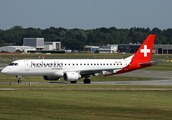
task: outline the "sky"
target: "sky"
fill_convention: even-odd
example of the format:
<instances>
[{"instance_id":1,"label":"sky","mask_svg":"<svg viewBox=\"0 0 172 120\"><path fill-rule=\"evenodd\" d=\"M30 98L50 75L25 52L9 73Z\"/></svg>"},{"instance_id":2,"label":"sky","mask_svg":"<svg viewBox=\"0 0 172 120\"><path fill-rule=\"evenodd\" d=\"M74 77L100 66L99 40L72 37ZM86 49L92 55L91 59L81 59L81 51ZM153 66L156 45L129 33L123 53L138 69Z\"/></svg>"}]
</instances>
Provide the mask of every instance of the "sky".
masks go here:
<instances>
[{"instance_id":1,"label":"sky","mask_svg":"<svg viewBox=\"0 0 172 120\"><path fill-rule=\"evenodd\" d=\"M172 0L0 0L0 29L5 30L9 29L15 26L21 26L24 28L28 28L30 27L44 29L52 27L57 27L55 28L62 27L68 29L78 28L86 30L90 29L94 29L104 27L108 28L112 27L121 28L127 28L129 29L133 27L148 28L152 29L156 27L162 30L165 29L172 28Z\"/></svg>"}]
</instances>

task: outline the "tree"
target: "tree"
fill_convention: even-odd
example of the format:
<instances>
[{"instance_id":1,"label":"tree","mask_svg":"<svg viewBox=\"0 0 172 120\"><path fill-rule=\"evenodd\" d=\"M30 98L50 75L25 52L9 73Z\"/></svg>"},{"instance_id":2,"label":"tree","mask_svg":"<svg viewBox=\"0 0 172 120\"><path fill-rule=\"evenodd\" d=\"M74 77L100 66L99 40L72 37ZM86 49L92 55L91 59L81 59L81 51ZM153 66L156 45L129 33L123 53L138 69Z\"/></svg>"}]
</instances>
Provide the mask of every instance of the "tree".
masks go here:
<instances>
[{"instance_id":1,"label":"tree","mask_svg":"<svg viewBox=\"0 0 172 120\"><path fill-rule=\"evenodd\" d=\"M156 34L155 43L156 44L171 44L172 42L172 29L170 28L166 30L163 30L163 31L158 28L154 28L151 30L148 28L141 28L135 27L128 29L118 29L114 27L108 28L103 27L95 29L88 30L76 29L78 28L72 29L67 29L59 27L59 28L52 27L45 29L33 28L31 27L27 28L23 28L20 26L15 26L10 29L6 30L0 30L0 46L6 45L4 44L7 43L12 43L15 45L22 45L23 43L23 38L26 37L31 37L31 38L35 37L44 38L45 41L60 41L64 47L65 46L66 46L71 49L83 49L84 45L97 45L115 44L119 44L123 43L124 44L132 42L133 43L142 43L145 38L150 34Z\"/></svg>"},{"instance_id":2,"label":"tree","mask_svg":"<svg viewBox=\"0 0 172 120\"><path fill-rule=\"evenodd\" d=\"M24 29L20 26L15 26L10 29L12 30L22 30Z\"/></svg>"},{"instance_id":3,"label":"tree","mask_svg":"<svg viewBox=\"0 0 172 120\"><path fill-rule=\"evenodd\" d=\"M6 46L6 44L4 40L0 40L0 48L2 46Z\"/></svg>"},{"instance_id":4,"label":"tree","mask_svg":"<svg viewBox=\"0 0 172 120\"><path fill-rule=\"evenodd\" d=\"M64 45L65 46L69 49L76 50L80 50L84 48L84 44L81 42L77 40L72 38L67 38L69 39L65 40Z\"/></svg>"}]
</instances>

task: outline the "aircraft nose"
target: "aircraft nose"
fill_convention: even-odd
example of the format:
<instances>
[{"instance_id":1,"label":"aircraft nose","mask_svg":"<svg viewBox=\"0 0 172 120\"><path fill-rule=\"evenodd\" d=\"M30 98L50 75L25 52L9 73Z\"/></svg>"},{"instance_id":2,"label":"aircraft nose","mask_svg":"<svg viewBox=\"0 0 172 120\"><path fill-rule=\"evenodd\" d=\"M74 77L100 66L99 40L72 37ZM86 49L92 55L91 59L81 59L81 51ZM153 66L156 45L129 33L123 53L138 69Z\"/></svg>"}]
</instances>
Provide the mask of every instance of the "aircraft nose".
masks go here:
<instances>
[{"instance_id":1,"label":"aircraft nose","mask_svg":"<svg viewBox=\"0 0 172 120\"><path fill-rule=\"evenodd\" d=\"M1 70L2 75L3 74L7 74L8 72L8 68L5 67L5 68Z\"/></svg>"}]
</instances>

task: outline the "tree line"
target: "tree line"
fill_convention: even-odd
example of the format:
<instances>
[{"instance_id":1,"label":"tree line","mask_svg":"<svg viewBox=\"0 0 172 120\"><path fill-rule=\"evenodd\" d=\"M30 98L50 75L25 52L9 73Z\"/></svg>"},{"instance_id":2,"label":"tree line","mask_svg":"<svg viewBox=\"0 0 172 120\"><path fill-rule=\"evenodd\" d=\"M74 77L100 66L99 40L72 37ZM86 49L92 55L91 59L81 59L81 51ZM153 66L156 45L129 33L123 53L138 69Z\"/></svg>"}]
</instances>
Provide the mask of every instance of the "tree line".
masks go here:
<instances>
[{"instance_id":1,"label":"tree line","mask_svg":"<svg viewBox=\"0 0 172 120\"><path fill-rule=\"evenodd\" d=\"M142 43L146 38L149 34L156 34L155 43L156 44L172 44L172 29L161 30L157 28L153 28L151 31L149 28L138 28L134 27L129 29L118 29L114 27L106 28L105 27L94 29L86 30L80 29L74 28L76 29L67 29L59 27L60 28L51 27L46 29L34 28L23 28L20 26L15 26L10 29L6 30L1 30L0 28L0 46L6 46L8 42L9 43L13 43L13 45L19 45L19 46L23 45L23 38L44 38L44 41L49 41L54 42L59 41L61 42L63 47L67 49L78 50L83 50L85 45L98 46L110 44L117 44Z\"/></svg>"}]
</instances>

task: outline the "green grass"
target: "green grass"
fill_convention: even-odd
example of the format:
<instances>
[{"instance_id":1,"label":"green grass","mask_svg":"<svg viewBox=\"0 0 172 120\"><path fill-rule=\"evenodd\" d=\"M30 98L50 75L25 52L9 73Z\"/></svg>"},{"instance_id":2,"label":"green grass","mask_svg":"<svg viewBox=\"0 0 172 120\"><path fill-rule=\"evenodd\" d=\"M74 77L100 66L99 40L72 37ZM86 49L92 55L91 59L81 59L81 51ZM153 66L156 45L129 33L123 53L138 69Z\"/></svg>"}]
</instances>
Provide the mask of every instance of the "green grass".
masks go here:
<instances>
[{"instance_id":1,"label":"green grass","mask_svg":"<svg viewBox=\"0 0 172 120\"><path fill-rule=\"evenodd\" d=\"M172 90L172 86L161 86L145 85L102 85L104 84L100 85L86 84L33 84L29 85L29 83L22 84L18 84L12 83L11 85L8 83L1 83L0 86L0 90L6 90L9 88L16 90L53 90L66 91L77 90L75 91L82 90L88 91L92 90L109 91L125 91L127 90L132 91L139 90L137 91L151 90L149 91L158 90ZM5 89L6 87L7 89Z\"/></svg>"},{"instance_id":2,"label":"green grass","mask_svg":"<svg viewBox=\"0 0 172 120\"><path fill-rule=\"evenodd\" d=\"M129 120L163 120L161 119L168 120L172 119L172 91L172 86L156 86L134 85L112 85L70 84L13 84L6 83L4 84L0 84L0 89L7 88L15 89L13 90L0 90L0 120L64 120ZM39 56L46 56L46 58L65 58L63 59L77 58L86 59L84 58L99 59L105 58L107 59L124 58L130 55L112 54L72 54L34 55L36 54L24 55L16 54L18 59L35 59ZM99 76L97 77L91 77L91 81L113 81L130 80L147 80L147 78L138 78L111 76L105 78L104 76ZM168 63L162 62L155 66L149 67L144 70L172 70L172 63ZM47 82L40 76L24 76L23 79L24 82L34 81ZM0 74L0 81L3 82L7 81L12 82L17 81L17 77L16 79L15 76L8 76ZM152 58L153 60L160 59L166 59L164 60L172 59L172 55L166 56L168 55L153 55ZM9 54L5 55L4 54L0 54L7 61L0 61L0 63L8 63L13 60L8 59L13 55ZM62 78L60 82L65 82ZM144 91L145 89L149 89L149 91Z\"/></svg>"},{"instance_id":3,"label":"green grass","mask_svg":"<svg viewBox=\"0 0 172 120\"><path fill-rule=\"evenodd\" d=\"M172 103L171 105L172 99L172 93L167 91L166 92L156 91L113 91L0 91L0 119L3 120L9 119L12 120L26 120L30 119L35 120L48 120L46 119L55 120L106 120L119 120L123 119L130 120L141 120L148 119L152 120L171 119L172 117Z\"/></svg>"},{"instance_id":4,"label":"green grass","mask_svg":"<svg viewBox=\"0 0 172 120\"><path fill-rule=\"evenodd\" d=\"M172 71L172 63L161 62L153 66L142 69L145 70L159 70L162 71L160 70L167 71Z\"/></svg>"},{"instance_id":5,"label":"green grass","mask_svg":"<svg viewBox=\"0 0 172 120\"><path fill-rule=\"evenodd\" d=\"M43 55L44 56L47 57L44 59L88 59L86 58L95 59L102 59L106 58L107 59L111 59L124 58L129 56L133 54L125 54L127 55L119 54L103 54L87 53L73 53L57 54L13 54L9 53L9 54L0 53L0 57L2 57L2 59L9 60L13 60L14 58L21 59L38 59L40 57L41 60Z\"/></svg>"},{"instance_id":6,"label":"green grass","mask_svg":"<svg viewBox=\"0 0 172 120\"><path fill-rule=\"evenodd\" d=\"M9 59L9 61L13 61L14 58L21 59L38 59L40 57L41 60L43 55L44 56L47 57L44 59L88 59L86 58L95 59L119 59L128 57L132 55L133 54L104 54L88 53L73 53L57 54L15 54L7 53L9 54L0 53L0 58L1 56L3 60L4 59L8 61ZM154 60L161 59L168 60L172 60L172 54L160 55L155 54L153 55L152 55L151 59ZM4 62L2 61L0 61L0 62Z\"/></svg>"}]
</instances>

